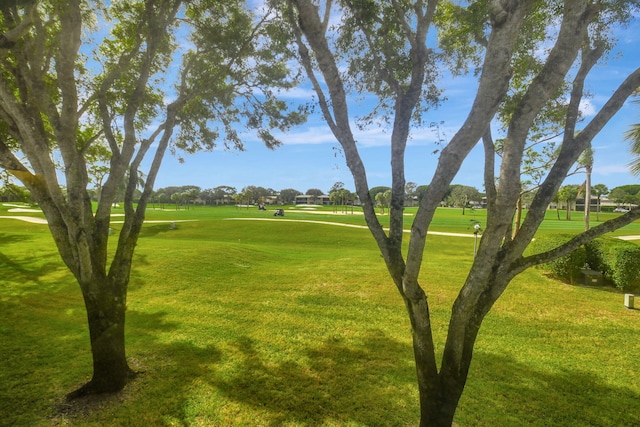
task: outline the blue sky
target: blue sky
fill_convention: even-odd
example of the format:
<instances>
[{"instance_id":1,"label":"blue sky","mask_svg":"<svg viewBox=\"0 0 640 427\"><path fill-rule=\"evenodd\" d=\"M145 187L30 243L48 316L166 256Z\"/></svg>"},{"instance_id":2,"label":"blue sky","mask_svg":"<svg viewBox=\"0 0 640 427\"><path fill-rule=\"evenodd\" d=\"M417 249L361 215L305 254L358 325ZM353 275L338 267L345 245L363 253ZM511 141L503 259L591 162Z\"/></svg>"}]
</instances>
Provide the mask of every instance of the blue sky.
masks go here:
<instances>
[{"instance_id":1,"label":"blue sky","mask_svg":"<svg viewBox=\"0 0 640 427\"><path fill-rule=\"evenodd\" d=\"M293 188L303 192L311 188L318 188L327 192L335 182L342 181L349 190L354 188L353 181L337 142L319 114L310 117L305 125L294 128L280 137L284 144L273 151L266 149L253 135L246 135L244 152L218 150L185 156L182 164L168 152L156 181L155 189L169 186L196 185L203 189L226 185L234 187L239 191L245 186L252 185L279 190ZM640 178L630 174L627 166L631 158L623 134L631 124L640 122L640 105L627 101L624 107L593 141L595 163L592 176L592 184L605 184L611 189L619 185L640 183ZM587 121L604 104L610 95L629 73L640 66L640 22L637 17L629 27L618 32L619 44L612 57L594 71L587 83L587 90L593 95L583 108ZM475 77L444 78L440 84L445 90L444 95L449 99L439 108L429 113L425 122L442 122L441 132L446 141L450 139L468 113L475 91ZM369 186L391 185L389 135L378 128L355 134L367 169ZM414 129L407 149L406 164L406 179L420 184L429 184L439 156L432 152L438 148L434 142L436 138L431 129ZM468 157L453 183L474 186L483 192L482 178L483 154L479 145ZM287 94L292 102L307 101L314 95L310 90L299 88ZM583 183L584 174L568 177L566 183ZM350 110L356 112L367 105L358 105L354 102Z\"/></svg>"}]
</instances>

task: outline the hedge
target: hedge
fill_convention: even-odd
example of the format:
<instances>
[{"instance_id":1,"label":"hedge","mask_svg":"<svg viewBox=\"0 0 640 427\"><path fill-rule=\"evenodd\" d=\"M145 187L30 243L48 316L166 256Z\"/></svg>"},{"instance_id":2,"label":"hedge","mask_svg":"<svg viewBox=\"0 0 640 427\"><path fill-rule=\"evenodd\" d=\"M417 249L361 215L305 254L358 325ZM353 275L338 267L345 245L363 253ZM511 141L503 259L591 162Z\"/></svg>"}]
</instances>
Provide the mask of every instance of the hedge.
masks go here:
<instances>
[{"instance_id":1,"label":"hedge","mask_svg":"<svg viewBox=\"0 0 640 427\"><path fill-rule=\"evenodd\" d=\"M618 239L612 238L598 238L586 245L588 264L591 269L602 272L605 278L610 281L619 289L623 290L628 290L638 285L640 277L640 247L632 243Z\"/></svg>"},{"instance_id":2,"label":"hedge","mask_svg":"<svg viewBox=\"0 0 640 427\"><path fill-rule=\"evenodd\" d=\"M538 266L537 267L548 271L558 278L573 283L581 277L581 270L585 267L587 256L586 251L584 247L580 247L569 254ZM553 234L537 238L531 243L530 250L534 253L541 253L555 248L565 243L575 235L565 234Z\"/></svg>"},{"instance_id":3,"label":"hedge","mask_svg":"<svg viewBox=\"0 0 640 427\"><path fill-rule=\"evenodd\" d=\"M606 281L623 291L631 289L640 284L640 247L630 242L612 238L598 238L577 249L571 253L550 262L539 265L538 267L547 270L558 278L573 283L581 277L581 271L585 267L602 273ZM542 253L557 247L571 239L574 235L564 234L555 234L541 237L532 242L531 249L532 253Z\"/></svg>"}]
</instances>

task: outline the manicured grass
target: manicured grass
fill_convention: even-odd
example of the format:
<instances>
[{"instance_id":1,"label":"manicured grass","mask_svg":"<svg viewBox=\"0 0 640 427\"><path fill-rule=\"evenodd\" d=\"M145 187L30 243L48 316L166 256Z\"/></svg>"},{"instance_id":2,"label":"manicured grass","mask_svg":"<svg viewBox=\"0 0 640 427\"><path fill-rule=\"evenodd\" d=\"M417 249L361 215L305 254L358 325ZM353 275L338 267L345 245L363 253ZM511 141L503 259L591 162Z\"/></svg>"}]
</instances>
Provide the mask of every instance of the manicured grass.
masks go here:
<instances>
[{"instance_id":1,"label":"manicured grass","mask_svg":"<svg viewBox=\"0 0 640 427\"><path fill-rule=\"evenodd\" d=\"M178 223L175 231L165 223L145 224L135 257L128 302L127 349L133 368L144 372L119 395L91 403L87 409L64 404L63 395L89 378L91 362L84 309L78 286L59 260L46 226L0 219L0 425L138 426L142 425L195 426L408 426L418 424L418 404L409 326L402 303L367 230L284 220L334 221L365 225L361 215L299 213L287 210L284 218L274 218L270 212L223 207L176 210L149 210L148 220L196 220ZM550 279L531 269L515 280L485 321L478 340L470 377L455 420L459 426L584 425L623 426L640 425L640 385L636 369L640 354L640 312L623 308L622 295L607 288L569 286ZM430 236L421 279L428 293L438 346L442 349L450 308L472 259L473 239ZM453 209L438 211L436 231L467 232L470 216ZM577 214L572 222L555 220L555 211L548 222L581 224ZM274 221L243 221L224 218L256 217Z\"/></svg>"}]
</instances>

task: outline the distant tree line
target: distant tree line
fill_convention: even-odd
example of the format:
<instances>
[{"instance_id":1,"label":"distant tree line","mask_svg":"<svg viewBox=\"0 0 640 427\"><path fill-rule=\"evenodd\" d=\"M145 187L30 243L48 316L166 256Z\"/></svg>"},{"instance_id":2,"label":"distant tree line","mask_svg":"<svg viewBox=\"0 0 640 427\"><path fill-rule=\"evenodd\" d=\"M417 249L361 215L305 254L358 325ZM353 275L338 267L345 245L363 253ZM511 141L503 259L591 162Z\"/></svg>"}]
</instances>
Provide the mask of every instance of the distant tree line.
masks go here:
<instances>
[{"instance_id":1,"label":"distant tree line","mask_svg":"<svg viewBox=\"0 0 640 427\"><path fill-rule=\"evenodd\" d=\"M296 196L303 195L318 197L328 195L331 204L337 206L346 206L358 204L357 194L345 188L343 182L337 182L326 192L317 188L310 188L304 192L291 188L286 188L279 191L259 186L247 186L238 191L235 187L224 185L206 189L194 185L172 186L157 189L153 193L150 201L153 207L167 208L167 206L188 208L194 205L276 204L281 205L295 204ZM630 208L635 205L640 205L640 184L621 185L610 190L603 183L591 186L591 199L596 208L596 214L602 211L613 210L613 206L600 207L601 199L605 196L617 206ZM482 206L482 201L485 195L475 187L452 184L440 203L444 207L454 207L462 209L464 214L465 208ZM571 211L576 210L576 201L585 198L585 185L569 184L560 188L555 197L556 210L565 209L567 218L571 219ZM28 202L32 200L30 192L24 187L4 179L0 184L0 202ZM405 192L405 207L417 206L426 193L428 186L407 182ZM390 186L377 186L370 189L371 197L383 211L388 208L390 197ZM536 191L523 194L523 204L525 208ZM89 191L93 201L99 201L99 188L95 188Z\"/></svg>"}]
</instances>

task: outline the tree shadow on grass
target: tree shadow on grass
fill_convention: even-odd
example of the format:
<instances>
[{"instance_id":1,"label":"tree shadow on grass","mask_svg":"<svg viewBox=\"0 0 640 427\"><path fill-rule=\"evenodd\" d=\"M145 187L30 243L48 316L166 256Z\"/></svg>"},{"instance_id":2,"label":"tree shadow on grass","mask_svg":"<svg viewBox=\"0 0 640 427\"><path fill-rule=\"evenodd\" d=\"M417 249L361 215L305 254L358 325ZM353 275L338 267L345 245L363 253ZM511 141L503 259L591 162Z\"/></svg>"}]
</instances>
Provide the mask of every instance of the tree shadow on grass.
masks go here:
<instances>
[{"instance_id":1,"label":"tree shadow on grass","mask_svg":"<svg viewBox=\"0 0 640 427\"><path fill-rule=\"evenodd\" d=\"M413 364L397 355L406 353L405 345L375 331L366 336L361 346L348 345L336 339L329 339L303 352L298 361L270 361L275 355L261 355L260 345L247 336L230 342L231 348L222 353L215 344L186 341L158 342L157 332L167 332L180 325L164 322L162 313L154 314L133 313L129 316L138 336L146 334L129 357L133 367L144 372L120 393L61 408L55 422L91 422L108 419L115 425L259 425L278 426L289 423L297 425L350 424L373 426L407 426L417 423L417 394L411 392L415 389ZM230 407L242 412L240 421L231 413L223 413ZM406 411L413 406L416 411Z\"/></svg>"},{"instance_id":2,"label":"tree shadow on grass","mask_svg":"<svg viewBox=\"0 0 640 427\"><path fill-rule=\"evenodd\" d=\"M268 425L277 426L293 422L302 425L320 425L330 422L339 424L354 423L361 425L407 425L418 420L411 417L407 419L407 407L416 406L417 395L411 392L415 388L414 369L411 361L398 356L407 353L406 345L384 336L381 332L372 331L359 346L347 345L340 340L328 339L316 347L308 349L300 361L287 361L275 364L261 357L253 341L246 337L236 341L235 346L243 359L240 370L230 377L212 379L211 384L218 388L229 399L268 413Z\"/></svg>"},{"instance_id":3,"label":"tree shadow on grass","mask_svg":"<svg viewBox=\"0 0 640 427\"><path fill-rule=\"evenodd\" d=\"M33 240L33 238L26 234L13 234L0 233L0 246L9 245L11 244L22 243Z\"/></svg>"},{"instance_id":4,"label":"tree shadow on grass","mask_svg":"<svg viewBox=\"0 0 640 427\"><path fill-rule=\"evenodd\" d=\"M477 352L474 358L470 379L462 399L456 419L462 425L491 425L497 420L501 420L501 425L508 426L612 426L640 426L640 411L638 411L640 399L637 389L617 387L605 383L606 372L602 372L597 375L575 366L545 370L536 369L509 356Z\"/></svg>"},{"instance_id":5,"label":"tree shadow on grass","mask_svg":"<svg viewBox=\"0 0 640 427\"><path fill-rule=\"evenodd\" d=\"M139 238L147 238L157 236L157 235L169 233L175 230L171 230L171 225L170 221L165 223L144 224L140 232Z\"/></svg>"},{"instance_id":6,"label":"tree shadow on grass","mask_svg":"<svg viewBox=\"0 0 640 427\"><path fill-rule=\"evenodd\" d=\"M130 310L127 314L128 329L127 334L127 359L130 366L138 375L120 392L101 395L91 395L69 401L63 400L64 396L59 396L56 400L52 425L63 425L107 419L109 424L126 426L149 425L164 425L167 418L182 420L187 419L184 409L184 402L188 399L191 382L199 378L205 378L208 371L206 367L220 360L220 353L213 344L201 347L187 341L173 341L169 343L161 343L158 338L166 334L171 334L180 328L180 323L165 321L166 313L162 312L148 313ZM79 379L78 385L89 380L91 373L89 364L86 379Z\"/></svg>"},{"instance_id":7,"label":"tree shadow on grass","mask_svg":"<svg viewBox=\"0 0 640 427\"><path fill-rule=\"evenodd\" d=\"M96 423L107 420L114 425L183 425L202 424L227 425L234 423L233 415L219 413L228 405L256 416L255 424L237 425L324 425L403 426L416 425L419 417L413 359L406 343L399 342L376 330L368 331L358 343L330 337L286 358L263 350L264 343L245 336L214 344L219 337L212 336L202 342L190 340L188 336L178 335L182 326L179 321L167 321L165 312L150 313L131 311L128 315L128 349L132 367L143 373L122 392L102 399L85 402L85 407L62 408L53 421L62 424L69 421ZM564 369L538 369L508 356L476 351L469 383L456 418L460 425L493 425L498 419L503 426L546 426L551 425L574 426L625 426L640 425L640 414L637 409L640 398L636 388L611 387L604 379L573 365Z\"/></svg>"},{"instance_id":8,"label":"tree shadow on grass","mask_svg":"<svg viewBox=\"0 0 640 427\"><path fill-rule=\"evenodd\" d=\"M13 294L13 296L22 295L29 292L41 292L43 283L41 279L59 270L66 270L60 261L56 254L46 255L51 261L45 261L42 256L36 258L32 257L20 258L6 255L0 251L0 283L6 284L3 295Z\"/></svg>"}]
</instances>

